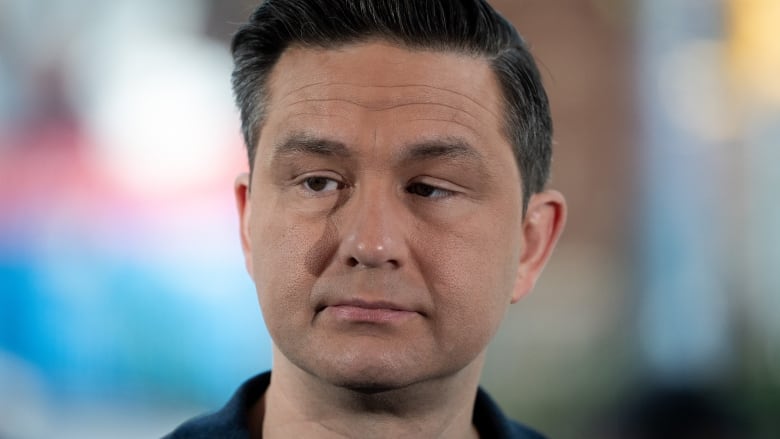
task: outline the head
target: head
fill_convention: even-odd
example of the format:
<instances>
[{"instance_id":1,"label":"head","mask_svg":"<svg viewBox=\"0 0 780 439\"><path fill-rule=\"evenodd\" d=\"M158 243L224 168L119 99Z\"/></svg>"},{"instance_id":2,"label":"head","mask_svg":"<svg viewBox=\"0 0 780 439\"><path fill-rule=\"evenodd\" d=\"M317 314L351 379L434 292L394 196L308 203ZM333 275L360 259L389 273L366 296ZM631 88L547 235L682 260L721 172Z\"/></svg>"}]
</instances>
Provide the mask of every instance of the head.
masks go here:
<instances>
[{"instance_id":1,"label":"head","mask_svg":"<svg viewBox=\"0 0 780 439\"><path fill-rule=\"evenodd\" d=\"M428 50L463 54L483 59L489 64L500 85L502 95L503 131L512 148L520 171L525 204L533 193L542 191L549 177L551 161L552 124L548 101L538 70L531 54L515 28L483 0L266 0L254 13L247 24L235 35L232 45L235 68L233 74L233 89L241 115L243 136L247 146L249 164L252 168L267 109L268 93L268 78L277 61L288 47L295 46L324 49L334 48L355 42L380 39L411 50Z\"/></svg>"},{"instance_id":2,"label":"head","mask_svg":"<svg viewBox=\"0 0 780 439\"><path fill-rule=\"evenodd\" d=\"M340 386L356 389L396 388L464 373L478 374L483 353L509 306L532 288L563 226L565 208L559 193L542 190L549 172L551 125L547 100L533 61L516 31L485 2L477 0L267 0L234 38L234 86L250 158L251 174L238 177L236 188L244 253L276 351L274 368L291 367Z\"/></svg>"}]
</instances>

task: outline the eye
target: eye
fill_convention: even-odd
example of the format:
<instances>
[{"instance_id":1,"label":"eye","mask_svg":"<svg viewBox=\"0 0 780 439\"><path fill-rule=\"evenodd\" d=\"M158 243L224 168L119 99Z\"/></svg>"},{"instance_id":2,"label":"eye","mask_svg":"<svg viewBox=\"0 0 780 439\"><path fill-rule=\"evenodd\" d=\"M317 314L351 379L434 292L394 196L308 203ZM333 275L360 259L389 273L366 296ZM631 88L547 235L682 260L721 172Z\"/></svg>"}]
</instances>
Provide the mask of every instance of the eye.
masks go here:
<instances>
[{"instance_id":1,"label":"eye","mask_svg":"<svg viewBox=\"0 0 780 439\"><path fill-rule=\"evenodd\" d=\"M341 182L324 176L312 176L304 179L301 183L306 190L311 192L322 193L341 189L345 186Z\"/></svg>"},{"instance_id":2,"label":"eye","mask_svg":"<svg viewBox=\"0 0 780 439\"><path fill-rule=\"evenodd\" d=\"M318 176L313 176L305 179L302 183L305 188L313 192L322 192L339 189L341 185L337 181L326 177Z\"/></svg>"},{"instance_id":3,"label":"eye","mask_svg":"<svg viewBox=\"0 0 780 439\"><path fill-rule=\"evenodd\" d=\"M409 185L406 189L407 192L411 194L426 198L443 198L451 196L455 193L452 191L440 188L426 184L417 182Z\"/></svg>"}]
</instances>

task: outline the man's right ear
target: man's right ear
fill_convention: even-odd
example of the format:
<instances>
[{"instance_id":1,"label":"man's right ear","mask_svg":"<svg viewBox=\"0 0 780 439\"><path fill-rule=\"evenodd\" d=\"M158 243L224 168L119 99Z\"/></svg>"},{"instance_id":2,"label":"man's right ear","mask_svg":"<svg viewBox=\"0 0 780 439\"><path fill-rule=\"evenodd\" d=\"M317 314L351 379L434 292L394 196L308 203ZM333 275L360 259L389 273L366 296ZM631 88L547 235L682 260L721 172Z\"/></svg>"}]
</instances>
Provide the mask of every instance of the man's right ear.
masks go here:
<instances>
[{"instance_id":1,"label":"man's right ear","mask_svg":"<svg viewBox=\"0 0 780 439\"><path fill-rule=\"evenodd\" d=\"M250 231L251 205L250 186L250 177L249 173L242 173L235 178L234 189L235 199L239 217L240 235L242 249L245 261L245 266L250 276L253 276Z\"/></svg>"}]
</instances>

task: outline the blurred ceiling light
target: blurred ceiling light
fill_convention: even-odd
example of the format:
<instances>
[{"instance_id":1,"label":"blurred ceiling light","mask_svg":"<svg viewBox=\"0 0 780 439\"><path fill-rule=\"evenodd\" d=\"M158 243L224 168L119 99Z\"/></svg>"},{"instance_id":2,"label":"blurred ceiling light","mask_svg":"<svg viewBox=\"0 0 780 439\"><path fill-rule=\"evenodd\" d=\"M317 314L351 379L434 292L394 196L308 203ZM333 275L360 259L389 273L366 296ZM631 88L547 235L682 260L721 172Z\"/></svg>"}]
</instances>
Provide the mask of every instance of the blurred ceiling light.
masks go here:
<instances>
[{"instance_id":1,"label":"blurred ceiling light","mask_svg":"<svg viewBox=\"0 0 780 439\"><path fill-rule=\"evenodd\" d=\"M98 148L94 157L98 166L129 189L152 195L185 188L207 181L222 172L234 155L227 149L236 143L238 129L230 91L230 60L226 52L199 45L181 42L174 44L170 41L147 41L122 52L111 76L101 85L95 105L87 116L91 131L97 142Z\"/></svg>"},{"instance_id":2,"label":"blurred ceiling light","mask_svg":"<svg viewBox=\"0 0 780 439\"><path fill-rule=\"evenodd\" d=\"M85 153L93 168L126 190L143 197L159 197L208 184L234 171L242 152L238 119L231 95L230 82L232 63L227 47L199 34L203 3L178 0L165 7L160 2L123 0L109 3L102 9L100 19L79 34L78 41L66 58L71 97L83 120L93 148ZM176 5L186 10L178 14Z\"/></svg>"}]
</instances>

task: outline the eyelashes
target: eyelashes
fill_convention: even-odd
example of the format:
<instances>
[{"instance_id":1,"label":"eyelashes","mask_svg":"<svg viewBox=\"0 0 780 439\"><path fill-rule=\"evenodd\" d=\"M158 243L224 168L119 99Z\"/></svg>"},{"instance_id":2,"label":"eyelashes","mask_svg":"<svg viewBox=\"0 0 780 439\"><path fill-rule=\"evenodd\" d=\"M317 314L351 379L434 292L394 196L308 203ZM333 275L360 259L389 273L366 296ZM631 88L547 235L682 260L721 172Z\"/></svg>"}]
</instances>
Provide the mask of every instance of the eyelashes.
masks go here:
<instances>
[{"instance_id":1,"label":"eyelashes","mask_svg":"<svg viewBox=\"0 0 780 439\"><path fill-rule=\"evenodd\" d=\"M297 185L304 194L317 197L331 195L348 187L347 183L330 175L308 175L298 180ZM417 181L412 181L405 186L404 192L425 199L444 199L457 195L456 191L438 185Z\"/></svg>"},{"instance_id":2,"label":"eyelashes","mask_svg":"<svg viewBox=\"0 0 780 439\"><path fill-rule=\"evenodd\" d=\"M314 193L323 194L343 189L346 184L331 178L323 176L311 176L304 179L300 184L304 190Z\"/></svg>"},{"instance_id":3,"label":"eyelashes","mask_svg":"<svg viewBox=\"0 0 780 439\"><path fill-rule=\"evenodd\" d=\"M445 198L455 195L455 192L450 190L424 183L418 182L413 182L405 188L406 192L415 195L425 198L436 199Z\"/></svg>"}]
</instances>

